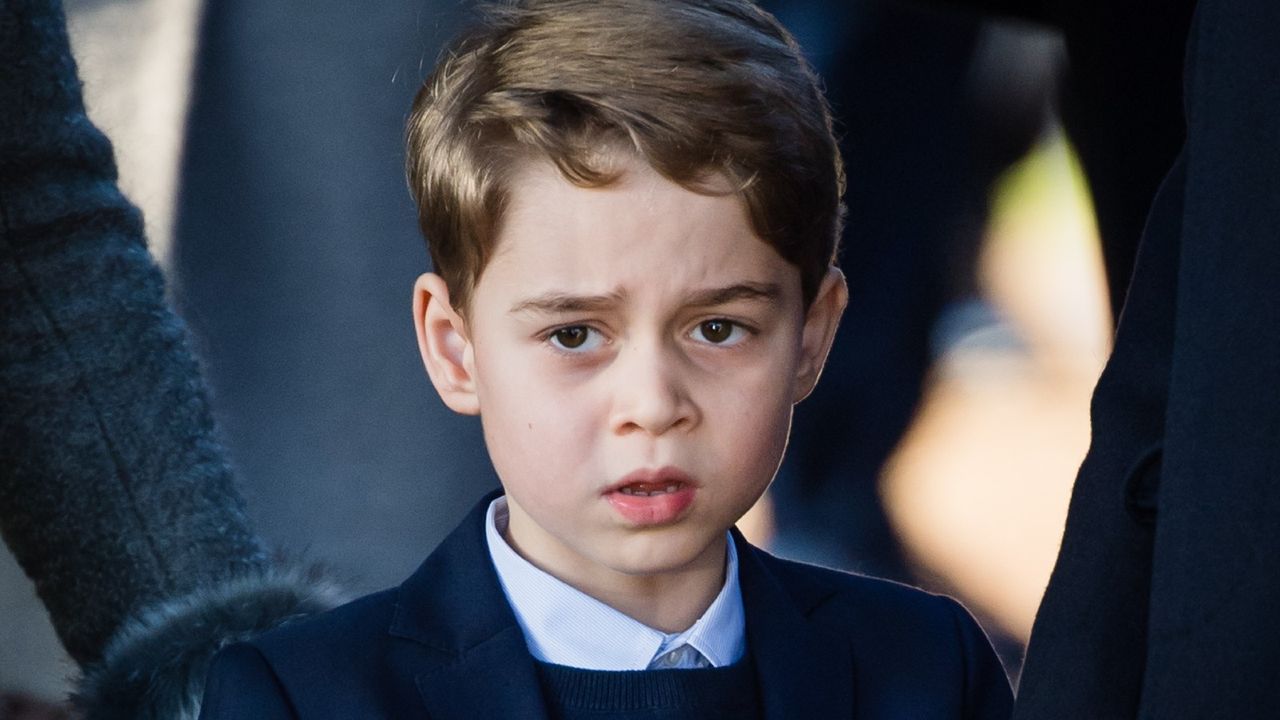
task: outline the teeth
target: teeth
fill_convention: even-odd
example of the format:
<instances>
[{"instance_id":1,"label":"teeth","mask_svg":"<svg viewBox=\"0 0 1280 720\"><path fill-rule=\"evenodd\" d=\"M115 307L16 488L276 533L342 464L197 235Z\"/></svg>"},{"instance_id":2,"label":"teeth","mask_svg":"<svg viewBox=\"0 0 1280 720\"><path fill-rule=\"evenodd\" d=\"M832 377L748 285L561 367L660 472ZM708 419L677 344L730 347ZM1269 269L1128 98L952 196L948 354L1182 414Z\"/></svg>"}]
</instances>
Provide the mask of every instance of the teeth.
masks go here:
<instances>
[{"instance_id":1,"label":"teeth","mask_svg":"<svg viewBox=\"0 0 1280 720\"><path fill-rule=\"evenodd\" d=\"M619 493L633 496L643 496L647 497L656 495L676 492L680 487L680 483L673 483L661 489L647 490L632 486L627 486L620 489Z\"/></svg>"}]
</instances>

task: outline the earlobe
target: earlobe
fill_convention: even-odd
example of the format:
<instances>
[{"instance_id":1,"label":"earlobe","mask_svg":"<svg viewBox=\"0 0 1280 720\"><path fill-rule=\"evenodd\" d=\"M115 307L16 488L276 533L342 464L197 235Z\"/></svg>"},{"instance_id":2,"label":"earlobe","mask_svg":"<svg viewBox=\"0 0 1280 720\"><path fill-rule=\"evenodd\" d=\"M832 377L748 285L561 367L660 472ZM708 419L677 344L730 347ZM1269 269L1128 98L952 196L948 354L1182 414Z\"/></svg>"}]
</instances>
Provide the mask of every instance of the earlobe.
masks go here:
<instances>
[{"instance_id":1,"label":"earlobe","mask_svg":"<svg viewBox=\"0 0 1280 720\"><path fill-rule=\"evenodd\" d=\"M799 402L809 395L816 385L832 345L840 319L848 300L848 291L843 273L833 265L822 280L814 300L807 311L802 334L801 356L797 369L794 402Z\"/></svg>"},{"instance_id":2,"label":"earlobe","mask_svg":"<svg viewBox=\"0 0 1280 720\"><path fill-rule=\"evenodd\" d=\"M418 278L414 285L413 312L419 348L427 373L444 403L455 412L471 415L479 414L479 403L474 380L474 365L472 359L472 349L464 319L450 304L448 289L442 277L433 273L425 273Z\"/></svg>"}]
</instances>

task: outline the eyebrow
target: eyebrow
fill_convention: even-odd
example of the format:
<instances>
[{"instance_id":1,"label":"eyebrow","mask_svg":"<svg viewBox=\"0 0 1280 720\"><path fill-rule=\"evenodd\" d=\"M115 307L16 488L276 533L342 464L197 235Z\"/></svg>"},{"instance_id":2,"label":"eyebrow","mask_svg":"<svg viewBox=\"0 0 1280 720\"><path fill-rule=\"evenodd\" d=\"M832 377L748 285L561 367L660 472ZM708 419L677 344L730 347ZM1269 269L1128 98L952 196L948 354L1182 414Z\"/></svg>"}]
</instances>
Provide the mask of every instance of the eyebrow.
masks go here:
<instances>
[{"instance_id":1,"label":"eyebrow","mask_svg":"<svg viewBox=\"0 0 1280 720\"><path fill-rule=\"evenodd\" d=\"M549 292L514 303L509 313L565 313L598 311L611 307L624 299L624 293L617 292L595 295L578 295L556 292ZM760 283L746 282L723 287L696 291L686 300L686 304L695 307L706 307L726 304L737 301L747 301L769 303L778 301L782 294L781 286L775 283Z\"/></svg>"},{"instance_id":2,"label":"eyebrow","mask_svg":"<svg viewBox=\"0 0 1280 720\"><path fill-rule=\"evenodd\" d=\"M766 303L775 303L783 296L781 286L775 283L753 283L747 282L720 288L715 288L697 292L688 300L688 304L697 307L705 307L726 304L737 301L748 301Z\"/></svg>"},{"instance_id":3,"label":"eyebrow","mask_svg":"<svg viewBox=\"0 0 1280 720\"><path fill-rule=\"evenodd\" d=\"M555 313L585 312L601 310L615 304L624 298L621 293L610 293L598 295L575 295L557 292L549 292L515 303L509 312L513 314L530 312Z\"/></svg>"}]
</instances>

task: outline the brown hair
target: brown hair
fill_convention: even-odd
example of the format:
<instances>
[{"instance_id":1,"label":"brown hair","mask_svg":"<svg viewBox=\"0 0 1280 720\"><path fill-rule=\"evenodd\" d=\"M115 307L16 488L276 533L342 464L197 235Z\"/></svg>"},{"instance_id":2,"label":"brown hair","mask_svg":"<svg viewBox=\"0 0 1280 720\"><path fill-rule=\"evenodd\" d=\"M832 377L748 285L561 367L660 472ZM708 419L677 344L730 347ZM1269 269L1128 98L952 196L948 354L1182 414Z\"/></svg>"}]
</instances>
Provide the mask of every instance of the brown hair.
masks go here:
<instances>
[{"instance_id":1,"label":"brown hair","mask_svg":"<svg viewBox=\"0 0 1280 720\"><path fill-rule=\"evenodd\" d=\"M747 0L528 0L485 8L479 25L456 41L416 96L407 127L408 178L435 267L448 284L455 308L465 310L472 288L491 257L508 196L507 179L522 157L544 157L555 164L567 180L586 187L606 186L617 177L602 160L605 147L629 148L672 182L702 193L709 174L723 173L743 196L755 232L800 271L806 308L834 257L842 219L843 167L832 132L830 114L813 74L792 37L774 18Z\"/></svg>"}]
</instances>

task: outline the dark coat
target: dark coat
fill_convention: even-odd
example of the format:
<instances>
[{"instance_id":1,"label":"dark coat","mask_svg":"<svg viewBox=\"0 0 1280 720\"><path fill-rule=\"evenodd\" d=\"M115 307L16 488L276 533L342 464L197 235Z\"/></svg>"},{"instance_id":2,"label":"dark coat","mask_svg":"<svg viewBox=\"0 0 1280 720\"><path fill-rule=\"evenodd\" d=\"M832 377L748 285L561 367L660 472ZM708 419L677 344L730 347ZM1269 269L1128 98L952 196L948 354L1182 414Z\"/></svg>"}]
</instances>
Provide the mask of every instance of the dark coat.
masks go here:
<instances>
[{"instance_id":1,"label":"dark coat","mask_svg":"<svg viewBox=\"0 0 1280 720\"><path fill-rule=\"evenodd\" d=\"M33 582L65 649L85 673L77 684L77 705L91 720L180 720L195 716L209 659L219 646L255 634L283 620L333 607L339 601L334 588L311 574L276 569L253 532L214 424L206 391L182 323L165 304L163 278L146 250L141 216L118 190L111 145L86 116L60 4L55 0L0 1L0 535ZM19 621L6 613L0 624Z\"/></svg>"},{"instance_id":2,"label":"dark coat","mask_svg":"<svg viewBox=\"0 0 1280 720\"><path fill-rule=\"evenodd\" d=\"M201 719L433 717L437 719L544 718L536 669L489 558L483 526L486 498L402 586L360 599L326 614L272 631L247 643L231 646L216 657L208 679ZM900 718L995 719L1009 716L1011 696L1005 675L981 630L957 602L904 586L781 560L752 546L736 533L749 648L756 664L766 718Z\"/></svg>"},{"instance_id":3,"label":"dark coat","mask_svg":"<svg viewBox=\"0 0 1280 720\"><path fill-rule=\"evenodd\" d=\"M1280 5L1271 0L1202 0L1193 28L1186 72L1187 141L1150 214L1114 351L1093 396L1093 441L1074 489L1062 550L1034 628L1019 696L1017 718L1273 718L1280 703L1280 573L1275 572L1280 551L1280 282L1280 47Z\"/></svg>"}]
</instances>

